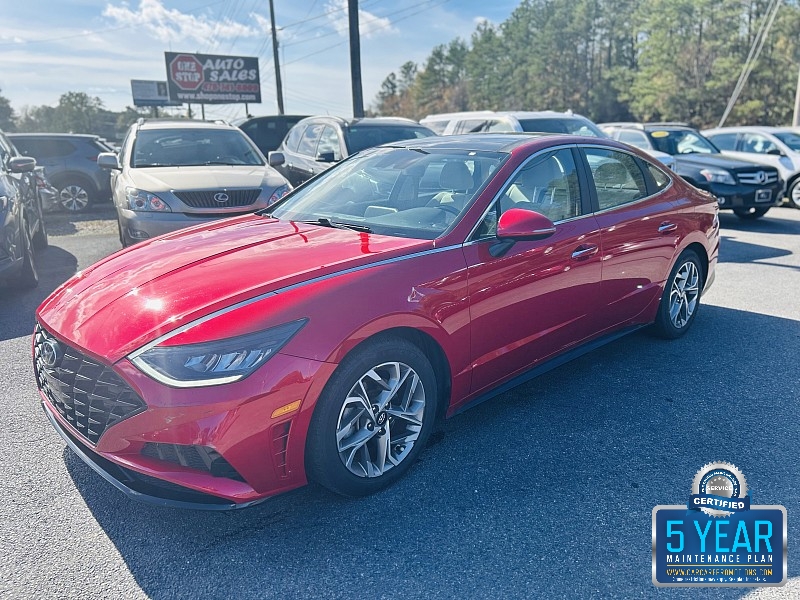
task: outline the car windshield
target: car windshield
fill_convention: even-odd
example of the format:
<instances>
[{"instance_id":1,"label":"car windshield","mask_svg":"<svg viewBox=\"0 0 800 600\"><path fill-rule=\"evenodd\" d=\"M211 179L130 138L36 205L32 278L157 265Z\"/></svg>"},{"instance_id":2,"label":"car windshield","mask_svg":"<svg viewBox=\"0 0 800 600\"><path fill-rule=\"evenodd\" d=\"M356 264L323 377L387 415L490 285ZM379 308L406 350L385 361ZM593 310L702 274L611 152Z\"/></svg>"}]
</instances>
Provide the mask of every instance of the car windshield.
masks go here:
<instances>
[{"instance_id":1,"label":"car windshield","mask_svg":"<svg viewBox=\"0 0 800 600\"><path fill-rule=\"evenodd\" d=\"M354 154L364 149L388 143L411 139L417 139L436 135L427 128L418 126L356 125L345 129L345 142L349 154Z\"/></svg>"},{"instance_id":2,"label":"car windshield","mask_svg":"<svg viewBox=\"0 0 800 600\"><path fill-rule=\"evenodd\" d=\"M238 130L187 128L155 129L139 131L133 147L131 166L135 168L179 166L237 165L264 165L263 159L245 135Z\"/></svg>"},{"instance_id":3,"label":"car windshield","mask_svg":"<svg viewBox=\"0 0 800 600\"><path fill-rule=\"evenodd\" d=\"M518 120L524 132L558 133L596 137L606 137L598 127L593 123L587 120L578 118L532 118Z\"/></svg>"},{"instance_id":4,"label":"car windshield","mask_svg":"<svg viewBox=\"0 0 800 600\"><path fill-rule=\"evenodd\" d=\"M774 132L773 135L791 149L791 150L800 152L800 137L797 133L791 132Z\"/></svg>"},{"instance_id":5,"label":"car windshield","mask_svg":"<svg viewBox=\"0 0 800 600\"><path fill-rule=\"evenodd\" d=\"M421 239L435 239L463 215L472 200L508 155L503 153L447 149L375 148L339 164L297 190L270 210L271 216L283 220L309 222L331 227L345 227L378 234Z\"/></svg>"},{"instance_id":6,"label":"car windshield","mask_svg":"<svg viewBox=\"0 0 800 600\"><path fill-rule=\"evenodd\" d=\"M657 129L648 132L650 138L656 150L672 155L682 154L705 153L718 154L719 150L710 141L693 130L687 129Z\"/></svg>"}]
</instances>

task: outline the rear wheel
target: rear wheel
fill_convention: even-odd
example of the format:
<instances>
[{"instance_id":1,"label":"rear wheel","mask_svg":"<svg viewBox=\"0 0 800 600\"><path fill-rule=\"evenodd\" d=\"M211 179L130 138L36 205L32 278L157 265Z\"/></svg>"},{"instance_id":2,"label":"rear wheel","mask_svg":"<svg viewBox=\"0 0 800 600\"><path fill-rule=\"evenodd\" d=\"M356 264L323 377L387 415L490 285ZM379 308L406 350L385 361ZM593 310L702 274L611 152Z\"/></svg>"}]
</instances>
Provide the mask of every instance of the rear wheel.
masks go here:
<instances>
[{"instance_id":1,"label":"rear wheel","mask_svg":"<svg viewBox=\"0 0 800 600\"><path fill-rule=\"evenodd\" d=\"M84 210L91 204L93 191L91 185L83 179L78 178L60 180L55 184L58 190L58 200L60 205L66 210L70 212L80 212Z\"/></svg>"},{"instance_id":2,"label":"rear wheel","mask_svg":"<svg viewBox=\"0 0 800 600\"><path fill-rule=\"evenodd\" d=\"M740 218L746 220L754 220L759 218L768 213L769 207L763 207L759 208L753 207L746 208L734 208L734 213Z\"/></svg>"},{"instance_id":3,"label":"rear wheel","mask_svg":"<svg viewBox=\"0 0 800 600\"><path fill-rule=\"evenodd\" d=\"M686 250L680 255L673 268L667 281L653 328L656 334L667 339L674 339L684 335L691 325L696 316L699 306L700 297L703 287L704 274L700 259L694 251Z\"/></svg>"},{"instance_id":4,"label":"rear wheel","mask_svg":"<svg viewBox=\"0 0 800 600\"><path fill-rule=\"evenodd\" d=\"M410 468L425 445L434 425L438 398L436 378L430 363L423 352L416 346L402 338L383 338L367 342L345 358L328 383L317 403L307 439L306 466L309 477L334 492L349 496L363 496L380 490L395 482Z\"/></svg>"}]
</instances>

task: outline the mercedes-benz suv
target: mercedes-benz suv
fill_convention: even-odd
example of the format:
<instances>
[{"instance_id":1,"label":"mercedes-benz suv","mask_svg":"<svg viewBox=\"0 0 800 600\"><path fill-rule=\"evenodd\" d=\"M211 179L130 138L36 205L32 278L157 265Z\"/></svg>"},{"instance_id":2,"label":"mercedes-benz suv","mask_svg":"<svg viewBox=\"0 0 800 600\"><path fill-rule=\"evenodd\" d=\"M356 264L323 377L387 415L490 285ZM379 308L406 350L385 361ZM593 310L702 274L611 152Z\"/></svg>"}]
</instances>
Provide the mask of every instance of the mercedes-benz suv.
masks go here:
<instances>
[{"instance_id":1,"label":"mercedes-benz suv","mask_svg":"<svg viewBox=\"0 0 800 600\"><path fill-rule=\"evenodd\" d=\"M730 209L742 219L755 219L764 215L773 206L777 205L782 199L784 185L776 168L731 158L724 156L714 144L688 125L676 123L626 123L600 123L600 128L613 139L647 150L657 150L674 156L676 160L673 170L694 186L714 194L717 198L720 209Z\"/></svg>"}]
</instances>

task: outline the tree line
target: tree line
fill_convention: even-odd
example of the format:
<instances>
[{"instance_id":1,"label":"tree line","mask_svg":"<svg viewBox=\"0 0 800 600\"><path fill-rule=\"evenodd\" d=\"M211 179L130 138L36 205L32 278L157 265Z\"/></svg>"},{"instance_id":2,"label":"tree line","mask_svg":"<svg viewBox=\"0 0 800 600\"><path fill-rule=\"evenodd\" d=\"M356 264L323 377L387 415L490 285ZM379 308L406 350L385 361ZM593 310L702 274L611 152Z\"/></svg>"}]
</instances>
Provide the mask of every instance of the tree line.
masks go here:
<instances>
[{"instance_id":1,"label":"tree line","mask_svg":"<svg viewBox=\"0 0 800 600\"><path fill-rule=\"evenodd\" d=\"M717 126L763 24L768 23L775 0L523 0L506 21L496 25L484 22L476 27L469 42L460 39L435 47L422 66L408 61L386 77L376 98L373 113L419 119L428 114L469 110L574 110L598 122L627 120L648 121L664 120L688 122L698 127ZM783 0L762 45L760 55L726 124L791 124L800 62L800 10L797 0Z\"/></svg>"}]
</instances>

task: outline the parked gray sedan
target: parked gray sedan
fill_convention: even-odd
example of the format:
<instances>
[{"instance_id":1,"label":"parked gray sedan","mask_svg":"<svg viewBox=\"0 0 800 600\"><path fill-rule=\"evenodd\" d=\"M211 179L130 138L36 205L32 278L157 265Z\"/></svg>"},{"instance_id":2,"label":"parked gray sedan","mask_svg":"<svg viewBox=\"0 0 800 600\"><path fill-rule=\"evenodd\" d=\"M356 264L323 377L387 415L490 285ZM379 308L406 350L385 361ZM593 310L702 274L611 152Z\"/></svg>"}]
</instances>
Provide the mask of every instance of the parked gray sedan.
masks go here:
<instances>
[{"instance_id":1,"label":"parked gray sedan","mask_svg":"<svg viewBox=\"0 0 800 600\"><path fill-rule=\"evenodd\" d=\"M226 217L249 213L268 206L287 194L292 189L287 180L269 165L258 149L241 130L226 123L182 120L140 120L128 132L119 153L103 153L98 156L98 165L111 170L112 193L117 212L120 238L123 247L188 226Z\"/></svg>"}]
</instances>

